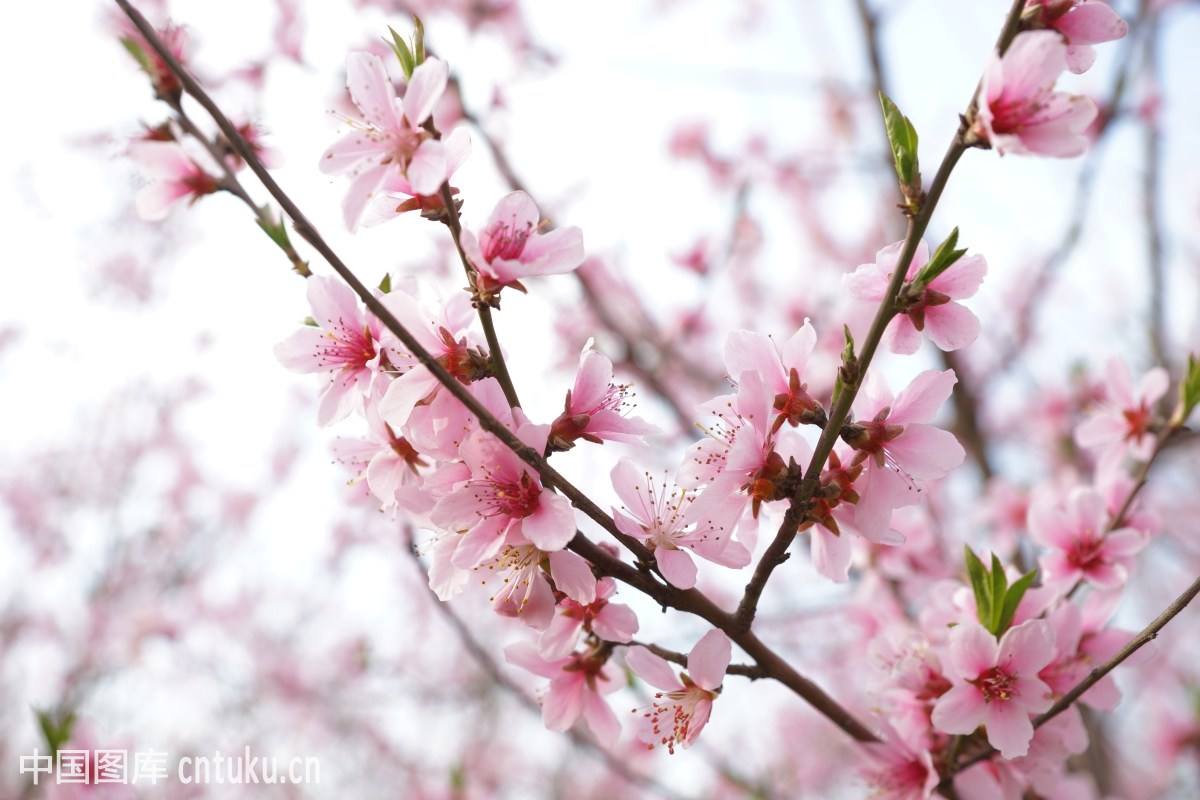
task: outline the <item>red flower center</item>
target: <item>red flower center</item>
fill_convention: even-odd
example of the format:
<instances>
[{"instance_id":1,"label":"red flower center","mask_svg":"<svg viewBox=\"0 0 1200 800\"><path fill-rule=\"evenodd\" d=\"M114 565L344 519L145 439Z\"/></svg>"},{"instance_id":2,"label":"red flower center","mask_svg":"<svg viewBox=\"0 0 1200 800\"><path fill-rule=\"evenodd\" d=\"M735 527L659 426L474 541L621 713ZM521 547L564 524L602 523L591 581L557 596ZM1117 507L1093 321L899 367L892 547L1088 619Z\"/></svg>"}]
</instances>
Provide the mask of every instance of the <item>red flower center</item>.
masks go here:
<instances>
[{"instance_id":1,"label":"red flower center","mask_svg":"<svg viewBox=\"0 0 1200 800\"><path fill-rule=\"evenodd\" d=\"M986 702L1001 701L1009 701L1015 693L1016 678L999 667L993 667L979 676L972 684L978 688L983 695Z\"/></svg>"}]
</instances>

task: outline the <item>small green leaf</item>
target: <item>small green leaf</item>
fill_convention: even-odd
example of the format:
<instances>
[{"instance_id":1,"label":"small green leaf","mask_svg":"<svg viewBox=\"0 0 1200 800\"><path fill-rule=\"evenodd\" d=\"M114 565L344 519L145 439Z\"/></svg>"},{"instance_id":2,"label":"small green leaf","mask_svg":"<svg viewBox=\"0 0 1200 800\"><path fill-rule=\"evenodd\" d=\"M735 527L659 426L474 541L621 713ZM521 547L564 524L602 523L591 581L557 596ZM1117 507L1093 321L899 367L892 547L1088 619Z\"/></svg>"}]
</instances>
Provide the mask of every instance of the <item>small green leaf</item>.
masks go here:
<instances>
[{"instance_id":1,"label":"small green leaf","mask_svg":"<svg viewBox=\"0 0 1200 800\"><path fill-rule=\"evenodd\" d=\"M426 54L424 42L424 29L423 24L419 17L414 15L413 20L414 25L413 46L413 50L415 65L418 66L426 61Z\"/></svg>"},{"instance_id":2,"label":"small green leaf","mask_svg":"<svg viewBox=\"0 0 1200 800\"><path fill-rule=\"evenodd\" d=\"M897 177L906 201L911 201L920 191L920 177L918 159L918 138L916 130L909 119L903 115L893 101L880 91L879 96L882 109L886 133L893 156Z\"/></svg>"},{"instance_id":3,"label":"small green leaf","mask_svg":"<svg viewBox=\"0 0 1200 800\"><path fill-rule=\"evenodd\" d=\"M1187 361L1187 366L1179 390L1179 405L1175 412L1172 423L1176 425L1181 425L1185 423L1200 402L1200 362L1194 354L1189 354Z\"/></svg>"},{"instance_id":4,"label":"small green leaf","mask_svg":"<svg viewBox=\"0 0 1200 800\"><path fill-rule=\"evenodd\" d=\"M382 293L387 294L392 291L392 284L390 274L386 272L378 287Z\"/></svg>"},{"instance_id":5,"label":"small green leaf","mask_svg":"<svg viewBox=\"0 0 1200 800\"><path fill-rule=\"evenodd\" d=\"M989 620L985 625L993 634L1000 636L999 622L1003 612L1003 605L1007 589L1007 577L1003 565L993 552L991 563L991 598L992 602L988 619Z\"/></svg>"},{"instance_id":6,"label":"small green leaf","mask_svg":"<svg viewBox=\"0 0 1200 800\"><path fill-rule=\"evenodd\" d=\"M290 246L290 239L284 222L281 217L277 222L265 205L261 210L262 212L256 220L259 226L277 246L286 251Z\"/></svg>"},{"instance_id":7,"label":"small green leaf","mask_svg":"<svg viewBox=\"0 0 1200 800\"><path fill-rule=\"evenodd\" d=\"M1025 593L1032 584L1036 574L1036 570L1032 570L1019 578L1009 587L1004 597L996 635L1002 635L1010 626L1020 603Z\"/></svg>"},{"instance_id":8,"label":"small green leaf","mask_svg":"<svg viewBox=\"0 0 1200 800\"><path fill-rule=\"evenodd\" d=\"M922 268L913 282L923 287L930 283L960 259L966 253L966 249L956 249L958 238L958 229L956 226L936 250L929 262Z\"/></svg>"},{"instance_id":9,"label":"small green leaf","mask_svg":"<svg viewBox=\"0 0 1200 800\"><path fill-rule=\"evenodd\" d=\"M149 57L138 41L131 36L121 37L120 41L124 48L134 59L142 70L153 77L153 66Z\"/></svg>"},{"instance_id":10,"label":"small green leaf","mask_svg":"<svg viewBox=\"0 0 1200 800\"><path fill-rule=\"evenodd\" d=\"M60 711L35 710L38 724L48 748L55 753L70 740L71 735L75 720L75 713L71 711Z\"/></svg>"},{"instance_id":11,"label":"small green leaf","mask_svg":"<svg viewBox=\"0 0 1200 800\"><path fill-rule=\"evenodd\" d=\"M831 398L831 406L836 405L841 394L846 384L851 384L857 382L858 362L856 354L854 338L847 324L843 328L845 342L841 354L841 362L835 379L835 383Z\"/></svg>"},{"instance_id":12,"label":"small green leaf","mask_svg":"<svg viewBox=\"0 0 1200 800\"><path fill-rule=\"evenodd\" d=\"M989 621L991 617L992 599L992 586L990 577L983 563L968 545L964 547L966 567L976 602L978 619L985 627L989 627Z\"/></svg>"},{"instance_id":13,"label":"small green leaf","mask_svg":"<svg viewBox=\"0 0 1200 800\"><path fill-rule=\"evenodd\" d=\"M389 26L389 30L392 40L389 44L396 55L399 61L405 76L406 80L411 78L415 65L414 56L408 45L404 40L394 29Z\"/></svg>"},{"instance_id":14,"label":"small green leaf","mask_svg":"<svg viewBox=\"0 0 1200 800\"><path fill-rule=\"evenodd\" d=\"M303 320L303 324L310 327L320 327L318 323L313 316L308 316Z\"/></svg>"}]
</instances>

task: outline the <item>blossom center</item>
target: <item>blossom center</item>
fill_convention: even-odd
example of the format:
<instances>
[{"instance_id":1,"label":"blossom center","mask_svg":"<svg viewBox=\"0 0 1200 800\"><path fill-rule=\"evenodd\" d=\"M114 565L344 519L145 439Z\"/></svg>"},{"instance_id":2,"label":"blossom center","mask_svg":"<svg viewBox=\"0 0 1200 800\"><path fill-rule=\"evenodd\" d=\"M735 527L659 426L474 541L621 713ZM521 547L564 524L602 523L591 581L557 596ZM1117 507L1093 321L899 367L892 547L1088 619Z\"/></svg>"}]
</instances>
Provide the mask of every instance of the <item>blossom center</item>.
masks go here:
<instances>
[{"instance_id":1,"label":"blossom center","mask_svg":"<svg viewBox=\"0 0 1200 800\"><path fill-rule=\"evenodd\" d=\"M990 669L978 676L976 680L970 682L983 694L985 702L999 701L1003 702L1012 699L1016 691L1016 678L998 666Z\"/></svg>"},{"instance_id":2,"label":"blossom center","mask_svg":"<svg viewBox=\"0 0 1200 800\"><path fill-rule=\"evenodd\" d=\"M499 224L493 228L487 241L482 248L483 256L489 263L497 259L511 260L519 258L524 251L527 241L534 230L531 224L527 224L523 227L518 227L514 221L509 224Z\"/></svg>"}]
</instances>

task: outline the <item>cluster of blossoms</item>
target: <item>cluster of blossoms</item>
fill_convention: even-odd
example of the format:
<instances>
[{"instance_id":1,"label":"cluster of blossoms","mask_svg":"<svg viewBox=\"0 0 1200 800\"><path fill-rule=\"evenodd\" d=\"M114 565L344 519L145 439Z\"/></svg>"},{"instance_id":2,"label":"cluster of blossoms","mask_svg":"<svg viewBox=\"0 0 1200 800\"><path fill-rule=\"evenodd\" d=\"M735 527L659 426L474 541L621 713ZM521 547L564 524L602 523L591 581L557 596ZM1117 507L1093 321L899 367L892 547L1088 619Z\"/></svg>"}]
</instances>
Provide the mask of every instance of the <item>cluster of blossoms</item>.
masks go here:
<instances>
[{"instance_id":1,"label":"cluster of blossoms","mask_svg":"<svg viewBox=\"0 0 1200 800\"><path fill-rule=\"evenodd\" d=\"M738 329L724 338L723 371L731 390L698 405L699 436L668 469L649 469L624 456L611 469L611 529L639 555L638 574L666 593L689 592L701 582L699 559L730 571L754 564L764 520L808 536L811 564L825 579L845 583L857 556L921 598L920 611L888 616L871 642L878 741L863 747L864 777L885 797L929 797L959 753L980 754L990 745L1001 756L951 775L964 797L1064 796L1067 758L1082 751L1088 740L1076 708L1042 718L1081 679L1119 650L1129 635L1107 627L1136 556L1160 527L1135 497L1141 485L1126 469L1154 458L1166 422L1158 407L1169 383L1164 370L1147 373L1135 390L1124 364L1110 366L1106 393L1074 435L1096 466L1092 475L1013 499L992 486L1000 520L1031 547L993 554L989 570L970 552L965 569L944 561L922 503L967 457L956 436L935 424L958 379L953 369L921 371L898 391L856 358L852 333L881 309L889 314L881 339L893 354L913 355L925 342L947 353L969 346L980 334L980 321L961 303L979 291L988 269L984 257L906 240L889 245L843 278L851 304L846 346L836 381L814 366L819 334L808 320L784 338ZM470 140L461 128L443 136L431 119L450 79L444 62L398 48L407 81L400 97L380 57L356 52L347 59L347 89L360 114L320 159L320 170L351 179L342 209L348 229L413 211L448 230L467 275L468 290L448 298L424 297L384 282L374 296L421 347L416 353L337 279L309 279L310 320L275 350L285 367L321 376L318 421L325 426L359 416L366 432L336 444L337 457L382 508L434 533L427 545L430 587L445 601L482 581L494 612L523 622L529 634L504 650L509 662L547 680L541 706L547 728L564 731L581 720L601 744L615 744L622 726L605 698L625 685L620 660L656 692L634 717L637 740L672 752L696 742L721 694L739 630L710 628L685 656L636 642L640 622L602 566L583 556L577 511L538 462L575 447L647 444L661 434L633 412L631 386L616 379L613 362L588 341L557 417L536 420L518 404L489 322L505 290L537 291L536 278L576 271L586 258L579 229L547 225L529 194L517 190L500 199L482 227L462 226L453 178L469 157ZM989 65L963 135L965 145L988 145L1000 153L1078 154L1096 109L1092 101L1054 90L1060 74L1090 67L1093 44L1122 37L1126 26L1107 5L1093 0L1030 0L1012 44ZM211 193L221 184L189 156L139 143L133 155L161 179L146 190L145 208L159 214L174 200ZM1120 697L1107 676L1085 692L1081 701L1108 710ZM488 412L483 421L443 381L446 374ZM1037 573L1014 566L1036 555Z\"/></svg>"},{"instance_id":2,"label":"cluster of blossoms","mask_svg":"<svg viewBox=\"0 0 1200 800\"><path fill-rule=\"evenodd\" d=\"M1000 153L1024 153L1063 157L1079 155L1088 147L1087 131L1097 114L1097 107L1091 99L1054 90L1062 72L1085 73L1096 57L1092 45L1123 38L1129 26L1102 0L1028 0L1023 18L1024 30L1018 34L1002 57L994 57L984 74L977 118L972 132Z\"/></svg>"}]
</instances>

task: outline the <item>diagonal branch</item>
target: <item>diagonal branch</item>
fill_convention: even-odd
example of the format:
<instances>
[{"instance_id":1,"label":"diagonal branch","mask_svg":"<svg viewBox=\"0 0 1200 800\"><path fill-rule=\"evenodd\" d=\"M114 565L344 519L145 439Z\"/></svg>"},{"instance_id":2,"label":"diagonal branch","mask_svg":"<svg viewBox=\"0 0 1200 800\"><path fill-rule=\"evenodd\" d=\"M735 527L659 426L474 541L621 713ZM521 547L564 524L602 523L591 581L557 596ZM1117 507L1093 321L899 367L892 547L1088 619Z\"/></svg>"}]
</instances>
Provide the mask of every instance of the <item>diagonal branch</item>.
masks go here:
<instances>
[{"instance_id":1,"label":"diagonal branch","mask_svg":"<svg viewBox=\"0 0 1200 800\"><path fill-rule=\"evenodd\" d=\"M978 86L917 214L910 220L906 236L888 287L861 347L853 380L847 381L831 410L810 462L798 486L780 527L758 564L736 612L736 622L740 628L749 629L752 624L760 597L771 574L787 557L787 550L796 536L809 505L820 486L820 474L850 414L851 407L886 329L896 313L896 298L903 285L909 265L952 173L962 155L973 145L968 142L967 133L976 113L979 91ZM1014 0L996 45L997 52L1002 55L1017 33L1025 0Z\"/></svg>"},{"instance_id":2,"label":"diagonal branch","mask_svg":"<svg viewBox=\"0 0 1200 800\"><path fill-rule=\"evenodd\" d=\"M161 42L155 30L127 0L115 0L187 91L210 115L234 148L291 219L297 232L313 246L378 319L441 384L476 417L481 428L499 440L539 474L544 484L562 493L578 509L624 545L638 559L641 569L623 562L578 532L567 547L590 561L601 574L616 578L646 593L662 605L699 616L727 633L769 676L785 685L852 737L863 742L878 739L866 725L747 630L737 628L733 617L696 589L682 590L659 583L648 570L653 554L638 541L621 533L610 516L549 464L543 456L525 444L477 400L466 387L449 374L347 266L265 168L253 150L207 93Z\"/></svg>"}]
</instances>

